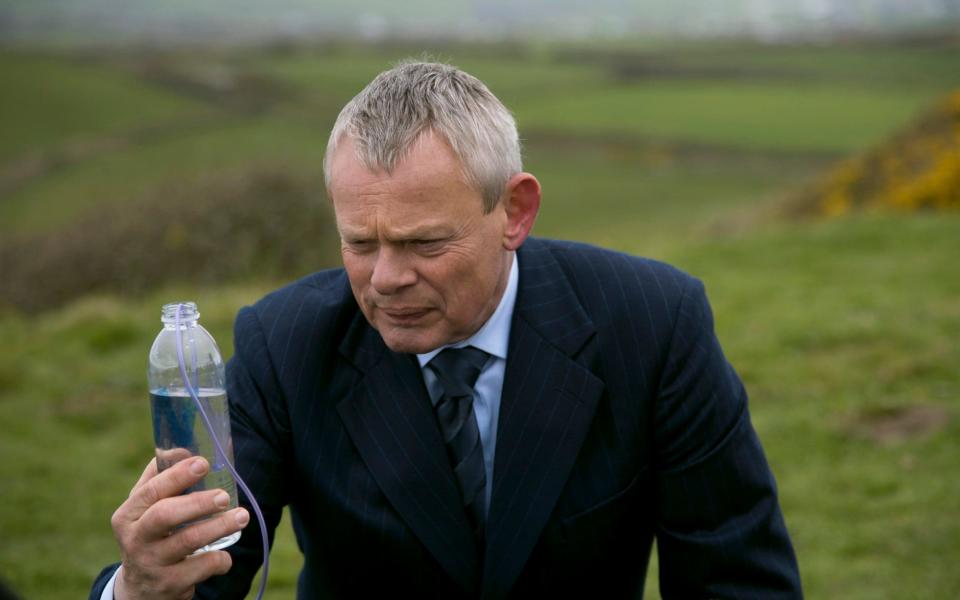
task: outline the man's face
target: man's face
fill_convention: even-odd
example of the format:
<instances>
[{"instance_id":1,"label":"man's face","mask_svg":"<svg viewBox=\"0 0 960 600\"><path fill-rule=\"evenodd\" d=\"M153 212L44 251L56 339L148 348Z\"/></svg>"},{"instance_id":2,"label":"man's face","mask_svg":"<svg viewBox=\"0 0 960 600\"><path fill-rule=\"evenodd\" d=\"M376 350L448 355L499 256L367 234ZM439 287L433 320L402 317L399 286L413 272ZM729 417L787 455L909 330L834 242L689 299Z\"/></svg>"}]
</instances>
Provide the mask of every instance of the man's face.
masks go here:
<instances>
[{"instance_id":1,"label":"man's face","mask_svg":"<svg viewBox=\"0 0 960 600\"><path fill-rule=\"evenodd\" d=\"M353 143L347 136L339 144L331 165L330 190L341 240L342 257L355 298L369 323L378 330L388 347L396 352L421 353L464 339L476 332L495 310L505 288L513 256L504 241L507 218L502 201L490 214L484 214L481 193L464 181L459 161L443 138L426 131L391 174L370 171L356 158Z\"/></svg>"}]
</instances>

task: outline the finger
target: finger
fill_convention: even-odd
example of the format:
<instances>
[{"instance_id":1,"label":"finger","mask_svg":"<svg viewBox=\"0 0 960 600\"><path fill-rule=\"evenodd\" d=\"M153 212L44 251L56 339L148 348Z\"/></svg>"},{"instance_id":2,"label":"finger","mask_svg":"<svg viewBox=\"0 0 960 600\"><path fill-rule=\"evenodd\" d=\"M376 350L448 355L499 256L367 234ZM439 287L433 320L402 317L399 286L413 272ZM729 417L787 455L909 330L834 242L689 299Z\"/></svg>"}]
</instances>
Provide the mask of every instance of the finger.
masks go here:
<instances>
[{"instance_id":1,"label":"finger","mask_svg":"<svg viewBox=\"0 0 960 600\"><path fill-rule=\"evenodd\" d=\"M167 449L156 448L156 455L158 459L158 463L161 467L165 468L170 466L185 459L189 458L194 455L189 449L181 447L176 447Z\"/></svg>"},{"instance_id":2,"label":"finger","mask_svg":"<svg viewBox=\"0 0 960 600\"><path fill-rule=\"evenodd\" d=\"M226 574L232 566L232 556L226 551L218 550L189 556L178 566L184 581L199 583L213 576Z\"/></svg>"},{"instance_id":3,"label":"finger","mask_svg":"<svg viewBox=\"0 0 960 600\"><path fill-rule=\"evenodd\" d=\"M139 519L148 509L162 499L180 495L185 490L202 479L209 469L209 463L202 457L197 457L193 459L183 461L148 479L134 491L121 508L125 518L131 521Z\"/></svg>"},{"instance_id":4,"label":"finger","mask_svg":"<svg viewBox=\"0 0 960 600\"><path fill-rule=\"evenodd\" d=\"M244 508L237 508L193 524L187 527L177 530L173 534L157 543L157 559L164 564L173 564L192 554L199 549L243 529L250 522L249 514Z\"/></svg>"},{"instance_id":5,"label":"finger","mask_svg":"<svg viewBox=\"0 0 960 600\"><path fill-rule=\"evenodd\" d=\"M129 496L130 496L149 479L157 475L158 471L156 458L154 457L148 464L140 477L136 483L131 489Z\"/></svg>"},{"instance_id":6,"label":"finger","mask_svg":"<svg viewBox=\"0 0 960 600\"><path fill-rule=\"evenodd\" d=\"M189 522L219 513L229 508L230 498L224 490L206 490L166 499L153 505L138 519L136 537L141 542L149 542L166 538L179 526Z\"/></svg>"}]
</instances>

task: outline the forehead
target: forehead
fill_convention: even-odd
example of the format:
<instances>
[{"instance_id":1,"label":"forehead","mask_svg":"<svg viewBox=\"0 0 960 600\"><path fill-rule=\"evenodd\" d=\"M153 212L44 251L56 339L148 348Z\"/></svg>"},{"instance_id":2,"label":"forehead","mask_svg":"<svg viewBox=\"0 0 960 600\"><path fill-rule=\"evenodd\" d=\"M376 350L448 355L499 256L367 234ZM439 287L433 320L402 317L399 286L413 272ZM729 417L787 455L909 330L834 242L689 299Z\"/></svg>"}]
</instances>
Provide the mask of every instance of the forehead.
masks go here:
<instances>
[{"instance_id":1,"label":"forehead","mask_svg":"<svg viewBox=\"0 0 960 600\"><path fill-rule=\"evenodd\" d=\"M482 210L482 198L479 191L465 181L462 164L442 137L428 133L421 136L397 163L391 172L370 169L358 158L355 144L348 136L339 144L330 162L330 192L338 222L346 220L357 222L382 217L384 212L390 213L392 221L409 223L413 222L442 220L444 215L465 210Z\"/></svg>"},{"instance_id":2,"label":"forehead","mask_svg":"<svg viewBox=\"0 0 960 600\"><path fill-rule=\"evenodd\" d=\"M339 141L329 163L329 183L331 188L342 188L375 180L392 180L398 183L426 185L440 177L460 180L461 183L466 183L465 171L463 165L450 145L443 136L428 129L423 132L406 148L401 152L389 170L376 167L371 169L361 158L360 146L346 133Z\"/></svg>"}]
</instances>

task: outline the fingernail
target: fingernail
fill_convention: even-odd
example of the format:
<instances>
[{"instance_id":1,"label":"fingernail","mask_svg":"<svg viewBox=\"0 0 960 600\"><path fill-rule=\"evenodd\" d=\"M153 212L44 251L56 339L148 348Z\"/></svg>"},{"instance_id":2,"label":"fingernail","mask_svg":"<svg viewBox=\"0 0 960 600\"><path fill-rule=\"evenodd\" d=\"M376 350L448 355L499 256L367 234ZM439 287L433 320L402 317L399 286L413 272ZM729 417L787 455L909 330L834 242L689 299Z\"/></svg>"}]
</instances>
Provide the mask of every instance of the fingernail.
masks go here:
<instances>
[{"instance_id":1,"label":"fingernail","mask_svg":"<svg viewBox=\"0 0 960 600\"><path fill-rule=\"evenodd\" d=\"M218 508L226 508L230 502L230 498L227 492L222 491L214 497L214 502Z\"/></svg>"},{"instance_id":2,"label":"fingernail","mask_svg":"<svg viewBox=\"0 0 960 600\"><path fill-rule=\"evenodd\" d=\"M249 521L249 514L245 509L241 509L235 516L237 524L242 527L246 526Z\"/></svg>"},{"instance_id":3,"label":"fingernail","mask_svg":"<svg viewBox=\"0 0 960 600\"><path fill-rule=\"evenodd\" d=\"M202 475L207 470L206 460L202 458L197 458L199 459L194 460L190 467L191 472L196 475Z\"/></svg>"}]
</instances>

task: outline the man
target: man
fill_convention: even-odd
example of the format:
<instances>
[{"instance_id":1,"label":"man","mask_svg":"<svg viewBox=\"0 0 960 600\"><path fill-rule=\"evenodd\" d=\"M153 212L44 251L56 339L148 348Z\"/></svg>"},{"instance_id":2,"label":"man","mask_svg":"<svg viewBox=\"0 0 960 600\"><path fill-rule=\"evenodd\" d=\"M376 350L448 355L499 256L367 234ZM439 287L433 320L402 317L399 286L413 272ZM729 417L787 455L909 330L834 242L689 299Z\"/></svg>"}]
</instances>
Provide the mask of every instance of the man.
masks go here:
<instances>
[{"instance_id":1,"label":"man","mask_svg":"<svg viewBox=\"0 0 960 600\"><path fill-rule=\"evenodd\" d=\"M448 65L408 62L380 75L342 110L329 141L324 168L340 234L344 268L314 274L240 311L235 328L236 352L227 369L236 463L262 506L271 532L288 505L305 563L298 584L298 597L367 597L376 594L442 598L571 596L633 597L641 594L652 541L657 540L664 597L799 597L800 587L795 559L779 508L773 479L749 419L745 390L718 345L701 283L667 265L574 243L527 239L540 204L540 185L522 169L516 127L510 114L480 81ZM242 507L172 533L176 524L221 510L214 491L177 496L205 473L206 463L186 460L158 475L152 464L112 519L124 566L103 571L91 597L113 590L118 598L190 597L243 598L262 558L255 529L227 551L186 557L194 549L243 527L250 518Z\"/></svg>"}]
</instances>

